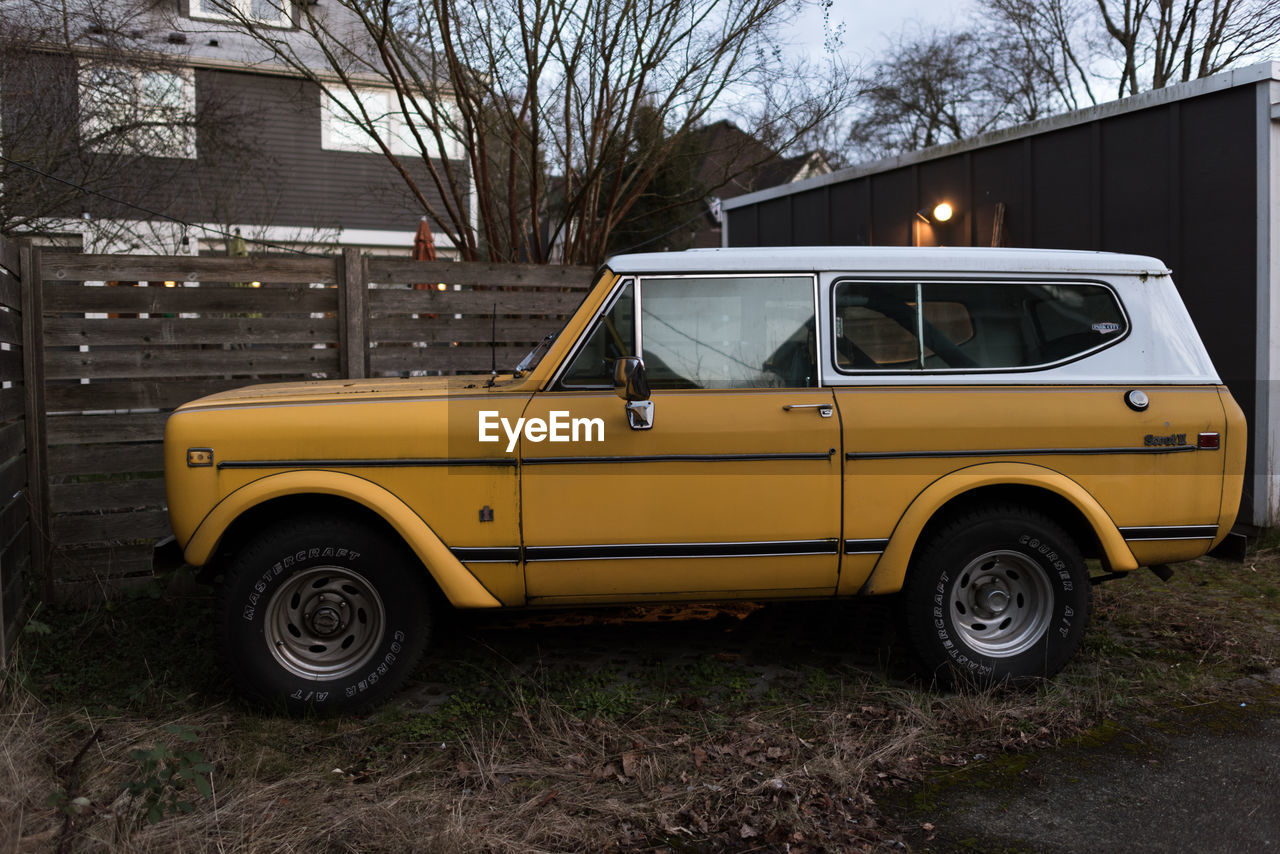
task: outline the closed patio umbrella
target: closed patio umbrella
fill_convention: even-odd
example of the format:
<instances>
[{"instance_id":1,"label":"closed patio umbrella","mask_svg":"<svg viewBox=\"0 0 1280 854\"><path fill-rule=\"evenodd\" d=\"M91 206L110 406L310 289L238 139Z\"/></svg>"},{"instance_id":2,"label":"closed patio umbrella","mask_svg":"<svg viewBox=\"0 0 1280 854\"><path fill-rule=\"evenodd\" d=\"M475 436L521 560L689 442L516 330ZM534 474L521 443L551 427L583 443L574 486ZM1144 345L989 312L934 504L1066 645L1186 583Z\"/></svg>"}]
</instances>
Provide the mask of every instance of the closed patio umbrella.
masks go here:
<instances>
[{"instance_id":1,"label":"closed patio umbrella","mask_svg":"<svg viewBox=\"0 0 1280 854\"><path fill-rule=\"evenodd\" d=\"M427 217L423 216L420 220L414 241L414 245L412 259L420 261L437 261L437 254L433 235ZM413 285L415 289L430 289L432 285L421 283Z\"/></svg>"}]
</instances>

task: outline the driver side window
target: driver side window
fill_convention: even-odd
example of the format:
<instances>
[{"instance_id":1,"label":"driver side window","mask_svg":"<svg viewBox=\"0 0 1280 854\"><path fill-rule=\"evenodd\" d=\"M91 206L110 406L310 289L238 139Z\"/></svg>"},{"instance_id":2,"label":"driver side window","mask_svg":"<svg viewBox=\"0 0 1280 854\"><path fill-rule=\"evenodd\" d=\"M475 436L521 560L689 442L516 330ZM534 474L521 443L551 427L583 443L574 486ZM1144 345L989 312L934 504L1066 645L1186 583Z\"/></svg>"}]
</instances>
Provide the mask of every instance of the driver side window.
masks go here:
<instances>
[{"instance_id":1,"label":"driver side window","mask_svg":"<svg viewBox=\"0 0 1280 854\"><path fill-rule=\"evenodd\" d=\"M644 277L641 281L641 342L647 377L652 388L671 389L804 388L817 386L814 280L812 276L741 276Z\"/></svg>"}]
</instances>

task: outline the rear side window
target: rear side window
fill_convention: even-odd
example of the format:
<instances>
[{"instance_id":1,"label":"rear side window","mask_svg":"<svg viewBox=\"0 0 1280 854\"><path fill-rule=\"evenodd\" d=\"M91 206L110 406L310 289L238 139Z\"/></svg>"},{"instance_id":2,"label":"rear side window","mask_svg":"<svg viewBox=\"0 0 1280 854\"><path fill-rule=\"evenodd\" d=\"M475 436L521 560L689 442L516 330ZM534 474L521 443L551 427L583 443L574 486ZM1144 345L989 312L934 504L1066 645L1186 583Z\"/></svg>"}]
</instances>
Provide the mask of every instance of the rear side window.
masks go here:
<instances>
[{"instance_id":1,"label":"rear side window","mask_svg":"<svg viewBox=\"0 0 1280 854\"><path fill-rule=\"evenodd\" d=\"M844 372L1021 369L1040 367L1075 358L1120 340L1128 331L1127 319L1113 292L1103 285L1083 283L972 282L878 282L837 281L834 291L834 354L837 368Z\"/></svg>"}]
</instances>

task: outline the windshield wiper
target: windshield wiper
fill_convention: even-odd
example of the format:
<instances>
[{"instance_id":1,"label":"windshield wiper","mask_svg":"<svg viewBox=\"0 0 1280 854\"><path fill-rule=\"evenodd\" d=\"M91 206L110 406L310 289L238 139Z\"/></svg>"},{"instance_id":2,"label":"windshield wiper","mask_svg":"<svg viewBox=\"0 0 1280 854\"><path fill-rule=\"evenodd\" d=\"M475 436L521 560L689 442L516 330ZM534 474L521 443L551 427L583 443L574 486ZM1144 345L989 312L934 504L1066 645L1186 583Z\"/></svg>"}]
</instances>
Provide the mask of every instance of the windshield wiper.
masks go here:
<instances>
[{"instance_id":1,"label":"windshield wiper","mask_svg":"<svg viewBox=\"0 0 1280 854\"><path fill-rule=\"evenodd\" d=\"M533 369L538 364L558 335L558 332L552 332L545 336L517 365L514 372L514 377L518 378L528 371Z\"/></svg>"}]
</instances>

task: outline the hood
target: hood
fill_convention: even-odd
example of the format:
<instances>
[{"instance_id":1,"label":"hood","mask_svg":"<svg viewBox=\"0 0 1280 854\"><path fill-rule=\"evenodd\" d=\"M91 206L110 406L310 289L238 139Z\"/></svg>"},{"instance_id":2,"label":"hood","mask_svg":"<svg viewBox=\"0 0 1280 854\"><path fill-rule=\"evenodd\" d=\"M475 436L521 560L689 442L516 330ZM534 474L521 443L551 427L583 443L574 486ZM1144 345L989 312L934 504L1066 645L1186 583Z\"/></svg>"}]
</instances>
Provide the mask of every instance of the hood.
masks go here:
<instances>
[{"instance_id":1,"label":"hood","mask_svg":"<svg viewBox=\"0 0 1280 854\"><path fill-rule=\"evenodd\" d=\"M522 391L528 377L515 378L510 374L499 375L493 383L489 374L455 376L345 380L322 380L258 384L216 393L184 404L180 410L210 407L368 399L426 398Z\"/></svg>"}]
</instances>

